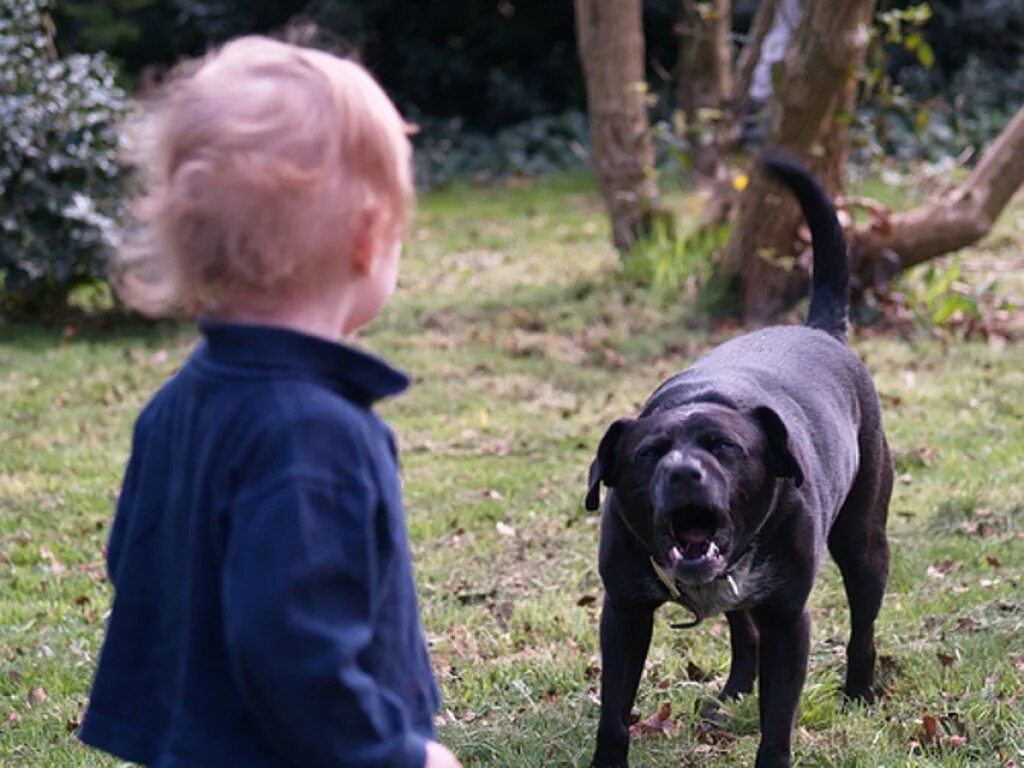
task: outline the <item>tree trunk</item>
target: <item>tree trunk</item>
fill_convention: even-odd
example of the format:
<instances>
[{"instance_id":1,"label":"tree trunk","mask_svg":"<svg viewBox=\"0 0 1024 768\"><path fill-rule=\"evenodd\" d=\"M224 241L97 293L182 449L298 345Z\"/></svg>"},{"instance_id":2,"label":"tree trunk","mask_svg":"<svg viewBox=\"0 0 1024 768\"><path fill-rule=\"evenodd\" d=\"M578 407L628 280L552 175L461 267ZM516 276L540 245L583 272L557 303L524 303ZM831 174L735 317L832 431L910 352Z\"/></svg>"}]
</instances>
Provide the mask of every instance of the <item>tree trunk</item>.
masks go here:
<instances>
[{"instance_id":1,"label":"tree trunk","mask_svg":"<svg viewBox=\"0 0 1024 768\"><path fill-rule=\"evenodd\" d=\"M773 24L776 9L778 5L778 0L760 0L751 24L746 43L739 56L736 66L735 103L738 111L742 113L746 107L755 68L760 57L764 40Z\"/></svg>"},{"instance_id":2,"label":"tree trunk","mask_svg":"<svg viewBox=\"0 0 1024 768\"><path fill-rule=\"evenodd\" d=\"M653 174L653 147L649 129L644 63L645 51L642 27L642 0L575 0L576 30L579 53L585 78L591 141L591 160L611 219L614 243L623 253L632 245L657 197L657 189Z\"/></svg>"},{"instance_id":3,"label":"tree trunk","mask_svg":"<svg viewBox=\"0 0 1024 768\"><path fill-rule=\"evenodd\" d=\"M783 64L783 73L771 102L772 128L768 144L789 150L805 158L834 194L840 189L846 163L845 140L848 121L834 118L852 105L856 74L867 47L875 0L805 0L801 22ZM796 234L801 219L797 204L787 195L779 194L759 168L752 171L748 186L741 195L720 267L722 275L737 289L745 319L765 322L788 307L805 293L808 277L791 256Z\"/></svg>"},{"instance_id":4,"label":"tree trunk","mask_svg":"<svg viewBox=\"0 0 1024 768\"><path fill-rule=\"evenodd\" d=\"M680 36L679 58L677 69L677 106L686 116L686 135L689 140L695 170L706 177L715 178L719 162L722 130L726 125L725 114L732 96L731 0L711 0L705 3L694 0L681 0L681 20L677 28Z\"/></svg>"},{"instance_id":5,"label":"tree trunk","mask_svg":"<svg viewBox=\"0 0 1024 768\"><path fill-rule=\"evenodd\" d=\"M938 196L927 205L886 218L878 218L854 232L854 260L852 274L861 289L884 284L895 273L936 257L975 243L988 233L1001 212L1024 183L1024 108L1022 108L984 153L971 174L962 184Z\"/></svg>"}]
</instances>

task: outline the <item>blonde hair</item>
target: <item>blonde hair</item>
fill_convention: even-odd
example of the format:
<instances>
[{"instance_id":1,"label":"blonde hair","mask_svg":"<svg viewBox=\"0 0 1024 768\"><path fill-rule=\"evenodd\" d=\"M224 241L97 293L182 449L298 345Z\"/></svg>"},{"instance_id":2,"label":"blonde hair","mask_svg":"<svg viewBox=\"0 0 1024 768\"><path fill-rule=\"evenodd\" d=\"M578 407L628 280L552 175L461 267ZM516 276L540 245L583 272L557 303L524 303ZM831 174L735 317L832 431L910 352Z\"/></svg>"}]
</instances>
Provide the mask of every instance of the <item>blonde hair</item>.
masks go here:
<instances>
[{"instance_id":1,"label":"blonde hair","mask_svg":"<svg viewBox=\"0 0 1024 768\"><path fill-rule=\"evenodd\" d=\"M353 231L369 221L397 240L402 235L413 197L411 151L401 116L373 78L359 65L322 52L259 37L245 37L229 43L209 57L182 65L144 109L129 137L131 158L138 172L139 191L131 209L137 225L124 237L111 273L123 299L146 314L199 313L231 306L234 301L315 286L324 269L337 270Z\"/></svg>"}]
</instances>

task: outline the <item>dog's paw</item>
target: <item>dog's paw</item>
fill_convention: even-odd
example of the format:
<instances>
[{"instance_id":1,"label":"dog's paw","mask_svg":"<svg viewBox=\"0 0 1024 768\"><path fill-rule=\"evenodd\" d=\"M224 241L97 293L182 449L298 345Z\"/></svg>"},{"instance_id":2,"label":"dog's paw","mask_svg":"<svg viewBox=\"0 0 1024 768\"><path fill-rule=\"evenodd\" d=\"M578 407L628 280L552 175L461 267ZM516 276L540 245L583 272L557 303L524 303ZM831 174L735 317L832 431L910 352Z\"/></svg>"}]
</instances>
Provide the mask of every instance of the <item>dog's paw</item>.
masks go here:
<instances>
[{"instance_id":1,"label":"dog's paw","mask_svg":"<svg viewBox=\"0 0 1024 768\"><path fill-rule=\"evenodd\" d=\"M876 692L870 687L860 687L856 688L844 687L843 692L844 697L850 702L856 704L870 705L876 700Z\"/></svg>"}]
</instances>

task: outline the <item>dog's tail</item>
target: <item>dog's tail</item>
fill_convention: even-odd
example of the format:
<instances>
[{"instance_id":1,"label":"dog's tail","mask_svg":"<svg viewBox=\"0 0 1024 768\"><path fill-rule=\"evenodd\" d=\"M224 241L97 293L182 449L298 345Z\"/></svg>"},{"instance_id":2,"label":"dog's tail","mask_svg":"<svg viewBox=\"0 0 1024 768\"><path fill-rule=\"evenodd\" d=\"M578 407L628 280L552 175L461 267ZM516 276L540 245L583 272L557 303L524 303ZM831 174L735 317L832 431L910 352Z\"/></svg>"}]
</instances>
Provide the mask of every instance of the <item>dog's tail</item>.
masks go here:
<instances>
[{"instance_id":1,"label":"dog's tail","mask_svg":"<svg viewBox=\"0 0 1024 768\"><path fill-rule=\"evenodd\" d=\"M779 150L769 150L762 154L760 162L772 177L792 191L798 201L811 232L813 256L813 271L810 307L805 324L810 327L820 329L844 342L847 333L849 301L849 266L845 239L832 200L820 182L801 160L792 154Z\"/></svg>"}]
</instances>

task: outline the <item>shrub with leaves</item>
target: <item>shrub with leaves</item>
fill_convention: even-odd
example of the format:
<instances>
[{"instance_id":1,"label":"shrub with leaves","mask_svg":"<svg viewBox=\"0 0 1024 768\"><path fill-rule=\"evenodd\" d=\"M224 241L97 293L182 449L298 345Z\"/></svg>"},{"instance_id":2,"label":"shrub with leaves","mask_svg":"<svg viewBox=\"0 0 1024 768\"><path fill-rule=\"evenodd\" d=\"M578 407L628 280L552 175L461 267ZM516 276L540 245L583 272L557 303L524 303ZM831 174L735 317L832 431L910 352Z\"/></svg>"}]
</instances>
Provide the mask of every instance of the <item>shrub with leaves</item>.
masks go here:
<instances>
[{"instance_id":1,"label":"shrub with leaves","mask_svg":"<svg viewBox=\"0 0 1024 768\"><path fill-rule=\"evenodd\" d=\"M586 118L581 112L568 112L561 115L531 118L503 129L492 135L465 129L461 120L440 120L424 117L415 119L422 132L414 139L416 151L414 157L417 185L427 189L441 186L455 179L471 177L481 181L510 176L537 176L556 171L578 169L584 165L588 140Z\"/></svg>"},{"instance_id":2,"label":"shrub with leaves","mask_svg":"<svg viewBox=\"0 0 1024 768\"><path fill-rule=\"evenodd\" d=\"M116 236L122 171L118 158L117 128L129 109L126 96L114 83L114 69L104 56L79 54L58 58L52 43L52 28L47 0L0 0L0 118L0 302L7 310L48 311L61 307L74 287L102 276L105 254Z\"/></svg>"}]
</instances>

